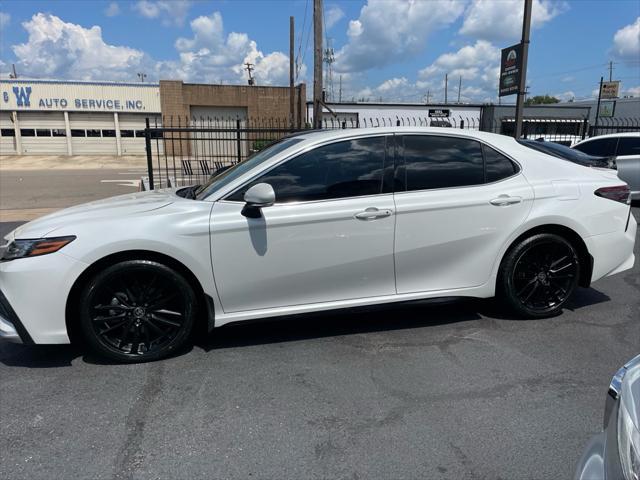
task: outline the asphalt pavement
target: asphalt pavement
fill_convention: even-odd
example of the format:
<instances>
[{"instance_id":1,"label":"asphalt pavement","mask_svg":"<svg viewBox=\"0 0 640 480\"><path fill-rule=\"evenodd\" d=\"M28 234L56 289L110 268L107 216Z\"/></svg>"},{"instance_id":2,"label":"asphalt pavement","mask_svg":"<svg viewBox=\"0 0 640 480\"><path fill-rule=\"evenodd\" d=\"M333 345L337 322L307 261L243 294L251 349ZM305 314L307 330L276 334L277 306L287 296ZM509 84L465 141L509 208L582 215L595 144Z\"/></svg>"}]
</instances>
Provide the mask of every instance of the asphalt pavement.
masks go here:
<instances>
[{"instance_id":1,"label":"asphalt pavement","mask_svg":"<svg viewBox=\"0 0 640 480\"><path fill-rule=\"evenodd\" d=\"M0 343L0 477L14 479L196 479L312 479L551 479L570 478L584 446L601 425L607 386L615 370L640 351L640 261L632 270L601 280L588 289L579 289L563 314L550 320L512 320L491 300L464 300L438 304L425 302L320 314L221 328L189 350L162 362L128 366L108 364L72 346L27 346ZM16 224L0 223L0 233L4 234ZM640 219L640 208L634 208L635 217Z\"/></svg>"}]
</instances>

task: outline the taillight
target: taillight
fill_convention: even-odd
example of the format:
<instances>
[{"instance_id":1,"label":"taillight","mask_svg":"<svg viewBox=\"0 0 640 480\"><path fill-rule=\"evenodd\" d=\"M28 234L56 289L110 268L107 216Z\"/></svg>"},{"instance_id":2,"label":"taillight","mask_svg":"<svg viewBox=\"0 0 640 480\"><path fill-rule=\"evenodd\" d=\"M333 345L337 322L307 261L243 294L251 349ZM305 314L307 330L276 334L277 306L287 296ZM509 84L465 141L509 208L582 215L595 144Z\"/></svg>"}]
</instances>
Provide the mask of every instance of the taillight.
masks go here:
<instances>
[{"instance_id":1,"label":"taillight","mask_svg":"<svg viewBox=\"0 0 640 480\"><path fill-rule=\"evenodd\" d=\"M607 187L603 187L598 189L593 193L597 196L605 198L622 203L626 204L630 204L630 190L628 185L619 185L621 186Z\"/></svg>"}]
</instances>

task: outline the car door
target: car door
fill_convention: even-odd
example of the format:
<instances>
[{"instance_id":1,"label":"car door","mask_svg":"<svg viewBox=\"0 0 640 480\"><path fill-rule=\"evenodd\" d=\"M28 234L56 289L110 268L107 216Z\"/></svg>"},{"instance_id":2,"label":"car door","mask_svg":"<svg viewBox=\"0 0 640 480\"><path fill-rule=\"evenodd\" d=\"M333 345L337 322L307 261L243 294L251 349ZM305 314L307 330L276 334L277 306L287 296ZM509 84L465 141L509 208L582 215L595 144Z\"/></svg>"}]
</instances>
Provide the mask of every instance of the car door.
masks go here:
<instances>
[{"instance_id":1,"label":"car door","mask_svg":"<svg viewBox=\"0 0 640 480\"><path fill-rule=\"evenodd\" d=\"M519 166L501 153L472 139L441 135L405 135L399 139L399 160L396 175L397 190L395 194L396 212L395 261L398 294L416 292L465 288L482 285L488 280L499 251L512 233L525 219L530 209L533 197L533 190L519 171Z\"/></svg>"},{"instance_id":2,"label":"car door","mask_svg":"<svg viewBox=\"0 0 640 480\"><path fill-rule=\"evenodd\" d=\"M211 221L211 249L214 275L224 312L233 312L337 301L395 294L393 251L395 211L391 186L393 179L393 155L387 155L387 144L393 138L380 135L348 139L320 146L283 162L251 181L213 206ZM260 218L248 218L242 215L244 191L258 183L269 183L274 189L277 201L273 206L262 208Z\"/></svg>"},{"instance_id":3,"label":"car door","mask_svg":"<svg viewBox=\"0 0 640 480\"><path fill-rule=\"evenodd\" d=\"M634 200L640 198L640 135L634 135L632 136L621 136L618 141L616 155L616 162L619 178L626 182L629 186Z\"/></svg>"}]
</instances>

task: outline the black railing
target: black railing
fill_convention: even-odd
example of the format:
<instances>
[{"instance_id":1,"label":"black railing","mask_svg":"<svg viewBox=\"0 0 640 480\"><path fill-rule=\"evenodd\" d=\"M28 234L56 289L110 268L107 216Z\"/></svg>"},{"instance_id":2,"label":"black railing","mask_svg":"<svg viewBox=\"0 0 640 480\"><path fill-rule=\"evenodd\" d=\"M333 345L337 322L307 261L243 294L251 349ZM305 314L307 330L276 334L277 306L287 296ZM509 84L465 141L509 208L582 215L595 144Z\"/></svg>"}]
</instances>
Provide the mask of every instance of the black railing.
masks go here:
<instances>
[{"instance_id":1,"label":"black railing","mask_svg":"<svg viewBox=\"0 0 640 480\"><path fill-rule=\"evenodd\" d=\"M204 182L221 169L241 162L267 145L288 135L310 129L310 122L302 128L292 128L286 119L204 118L164 117L162 123L147 121L145 133L148 174L147 189L192 185ZM512 136L515 124L513 118L487 119L460 116L438 117L403 116L369 118L352 116L341 118L341 113L336 116L328 116L321 121L322 129L372 128L397 126L414 127L432 127L477 130ZM569 145L590 136L629 131L640 131L640 119L599 119L597 128L585 118L562 119L554 118L526 118L523 122L523 138L541 139Z\"/></svg>"}]
</instances>

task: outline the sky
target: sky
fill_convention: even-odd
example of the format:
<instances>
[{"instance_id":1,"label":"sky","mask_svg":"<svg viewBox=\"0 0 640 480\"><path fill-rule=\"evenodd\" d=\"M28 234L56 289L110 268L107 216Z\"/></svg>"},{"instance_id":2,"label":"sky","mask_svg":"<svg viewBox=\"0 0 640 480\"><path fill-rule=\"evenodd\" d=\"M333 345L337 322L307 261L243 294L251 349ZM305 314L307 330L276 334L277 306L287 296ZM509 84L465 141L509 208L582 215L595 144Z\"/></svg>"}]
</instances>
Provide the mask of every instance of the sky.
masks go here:
<instances>
[{"instance_id":1,"label":"sky","mask_svg":"<svg viewBox=\"0 0 640 480\"><path fill-rule=\"evenodd\" d=\"M175 79L198 83L246 84L245 62L253 63L257 85L289 85L289 16L295 16L296 82L305 82L311 95L313 70L313 41L312 22L313 0L130 0L126 1L60 0L0 0L0 76L6 79L14 63L19 77L112 81L138 81L138 72L146 73L146 80ZM324 0L324 44L333 48L332 81L327 88L331 100L351 101L438 102L444 101L444 78L447 73L449 101L457 101L459 82L462 102L496 102L501 49L520 42L524 0ZM613 79L622 81L622 95L640 96L640 0L534 0L527 83L530 95L553 95L565 101L594 98L601 75L609 78L609 61L613 62ZM515 95L502 100L515 102Z\"/></svg>"}]
</instances>

